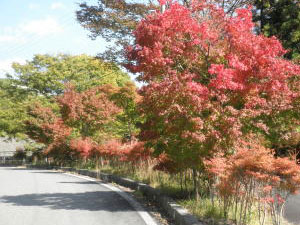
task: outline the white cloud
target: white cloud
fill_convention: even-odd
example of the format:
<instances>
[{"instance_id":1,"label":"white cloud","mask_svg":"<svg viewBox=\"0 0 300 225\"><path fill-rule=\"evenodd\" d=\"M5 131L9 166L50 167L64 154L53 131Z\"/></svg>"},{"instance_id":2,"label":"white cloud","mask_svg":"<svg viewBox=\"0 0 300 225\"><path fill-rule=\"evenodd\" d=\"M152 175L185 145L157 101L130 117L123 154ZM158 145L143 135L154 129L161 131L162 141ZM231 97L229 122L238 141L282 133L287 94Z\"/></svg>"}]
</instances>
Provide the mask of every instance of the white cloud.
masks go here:
<instances>
[{"instance_id":1,"label":"white cloud","mask_svg":"<svg viewBox=\"0 0 300 225\"><path fill-rule=\"evenodd\" d=\"M26 60L22 58L9 58L11 59L0 60L0 77L5 77L3 76L7 73L12 73L13 71L12 67L11 67L13 62L17 62L22 64L26 62Z\"/></svg>"},{"instance_id":2,"label":"white cloud","mask_svg":"<svg viewBox=\"0 0 300 225\"><path fill-rule=\"evenodd\" d=\"M39 5L35 3L30 3L28 6L29 9L34 10L39 8Z\"/></svg>"},{"instance_id":3,"label":"white cloud","mask_svg":"<svg viewBox=\"0 0 300 225\"><path fill-rule=\"evenodd\" d=\"M0 44L15 43L17 43L22 44L26 42L26 41L23 36L18 35L20 34L14 33L16 34L0 34Z\"/></svg>"},{"instance_id":4,"label":"white cloud","mask_svg":"<svg viewBox=\"0 0 300 225\"><path fill-rule=\"evenodd\" d=\"M41 37L45 37L45 36L57 33L61 33L63 30L63 28L54 17L46 17L46 18L37 20L33 20L20 24L15 27L5 27L1 30L0 31L0 44L7 44L11 43L18 44L16 43L23 44L31 40L33 36Z\"/></svg>"},{"instance_id":5,"label":"white cloud","mask_svg":"<svg viewBox=\"0 0 300 225\"><path fill-rule=\"evenodd\" d=\"M46 17L48 18L37 20L33 20L21 25L21 30L25 32L26 33L35 34L41 36L46 36L53 33L59 33L63 31L63 27L57 22L57 20L51 17Z\"/></svg>"},{"instance_id":6,"label":"white cloud","mask_svg":"<svg viewBox=\"0 0 300 225\"><path fill-rule=\"evenodd\" d=\"M59 9L61 9L65 7L63 3L59 2L55 2L51 4L50 8L54 10Z\"/></svg>"},{"instance_id":7,"label":"white cloud","mask_svg":"<svg viewBox=\"0 0 300 225\"><path fill-rule=\"evenodd\" d=\"M5 35L0 35L0 43L3 42L13 42L17 41L18 37L17 39L17 36L13 35L9 35L3 34Z\"/></svg>"},{"instance_id":8,"label":"white cloud","mask_svg":"<svg viewBox=\"0 0 300 225\"><path fill-rule=\"evenodd\" d=\"M0 30L0 44L15 43L24 43L24 37L19 34L21 33L17 31L20 30L15 27L11 27L7 26Z\"/></svg>"}]
</instances>

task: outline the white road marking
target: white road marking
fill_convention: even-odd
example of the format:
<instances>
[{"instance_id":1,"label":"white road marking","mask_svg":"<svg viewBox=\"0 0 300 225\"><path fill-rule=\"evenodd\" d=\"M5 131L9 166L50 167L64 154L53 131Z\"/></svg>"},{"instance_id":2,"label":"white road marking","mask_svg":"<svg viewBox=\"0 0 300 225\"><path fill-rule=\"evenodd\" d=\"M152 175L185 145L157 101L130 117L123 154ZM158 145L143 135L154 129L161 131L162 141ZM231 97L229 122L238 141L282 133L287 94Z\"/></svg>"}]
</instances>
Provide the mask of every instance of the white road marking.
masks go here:
<instances>
[{"instance_id":1,"label":"white road marking","mask_svg":"<svg viewBox=\"0 0 300 225\"><path fill-rule=\"evenodd\" d=\"M158 225L155 221L150 215L149 213L145 211L143 207L129 195L120 189L116 187L109 184L105 184L98 181L96 179L85 176L72 174L64 172L64 174L82 179L94 182L107 188L115 192L128 201L130 205L134 208L144 221L145 221L146 225Z\"/></svg>"}]
</instances>

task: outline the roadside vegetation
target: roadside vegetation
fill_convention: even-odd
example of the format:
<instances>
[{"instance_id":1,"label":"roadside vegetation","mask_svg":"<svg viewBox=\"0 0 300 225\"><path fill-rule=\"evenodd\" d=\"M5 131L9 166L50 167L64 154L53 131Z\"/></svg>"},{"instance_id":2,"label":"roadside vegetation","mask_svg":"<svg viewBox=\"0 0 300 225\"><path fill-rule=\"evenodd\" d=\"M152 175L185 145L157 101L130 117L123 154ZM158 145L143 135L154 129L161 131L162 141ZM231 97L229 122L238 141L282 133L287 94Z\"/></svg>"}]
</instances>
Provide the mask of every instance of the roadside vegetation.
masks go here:
<instances>
[{"instance_id":1,"label":"roadside vegetation","mask_svg":"<svg viewBox=\"0 0 300 225\"><path fill-rule=\"evenodd\" d=\"M99 1L98 7L81 4L77 16L78 20L94 37L101 36L115 42L116 46L96 58L84 55L77 56L61 55L56 56L38 55L23 65L13 64L14 73L1 80L0 125L2 135L26 138L35 141L26 147L33 152L33 162L92 169L127 177L143 182L160 189L208 223L227 223L239 225L252 224L268 224L279 225L283 223L282 215L284 204L289 196L296 193L300 186L299 146L300 140L300 80L299 51L293 42L300 40L298 31L291 31L294 40L280 40L273 36L275 24L270 21L269 6L257 1L253 2L256 11L248 5L250 1L194 1L161 1L157 4L135 3L128 1ZM121 64L144 85L139 88L130 80L129 75L119 68ZM292 23L299 27L299 21L291 14ZM293 50L289 51L284 48L281 42ZM284 8L285 5L275 5L271 6ZM95 12L98 16L99 21L95 21ZM260 20L259 26L252 22ZM297 10L298 4L291 2Z\"/></svg>"}]
</instances>

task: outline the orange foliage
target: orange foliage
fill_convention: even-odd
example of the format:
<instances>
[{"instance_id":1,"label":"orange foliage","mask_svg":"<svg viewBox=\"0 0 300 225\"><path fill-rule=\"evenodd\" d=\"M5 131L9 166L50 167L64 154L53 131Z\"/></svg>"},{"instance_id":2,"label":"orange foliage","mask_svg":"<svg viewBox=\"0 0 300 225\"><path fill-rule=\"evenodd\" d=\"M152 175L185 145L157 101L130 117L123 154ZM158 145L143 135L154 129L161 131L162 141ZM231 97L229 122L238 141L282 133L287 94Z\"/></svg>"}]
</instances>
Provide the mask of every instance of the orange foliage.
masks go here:
<instances>
[{"instance_id":1,"label":"orange foliage","mask_svg":"<svg viewBox=\"0 0 300 225\"><path fill-rule=\"evenodd\" d=\"M253 201L259 202L259 210L265 211L267 207L270 211L273 219L278 220L279 216L273 216L281 213L283 205L289 194L295 194L300 187L300 167L295 161L288 158L275 158L272 150L264 147L256 143L250 142L241 142L239 146L237 146L235 154L228 156L218 156L205 162L211 179L213 180L215 193L224 201L227 208L223 210L228 212L228 208L238 202L242 205L246 205L244 211L240 212L246 214L251 211Z\"/></svg>"}]
</instances>

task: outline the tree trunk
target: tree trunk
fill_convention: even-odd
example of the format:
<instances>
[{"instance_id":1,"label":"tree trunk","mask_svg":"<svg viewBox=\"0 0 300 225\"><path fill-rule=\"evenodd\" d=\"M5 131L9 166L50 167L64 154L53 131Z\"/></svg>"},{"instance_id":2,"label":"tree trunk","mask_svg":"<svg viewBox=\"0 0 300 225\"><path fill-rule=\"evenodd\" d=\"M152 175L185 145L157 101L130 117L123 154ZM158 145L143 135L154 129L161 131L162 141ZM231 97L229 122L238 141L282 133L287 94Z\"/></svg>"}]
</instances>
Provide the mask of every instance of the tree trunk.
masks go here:
<instances>
[{"instance_id":1,"label":"tree trunk","mask_svg":"<svg viewBox=\"0 0 300 225\"><path fill-rule=\"evenodd\" d=\"M199 186L198 181L197 170L195 169L191 170L193 171L193 176L194 190L194 194L197 201L199 201L200 198L199 193Z\"/></svg>"}]
</instances>

